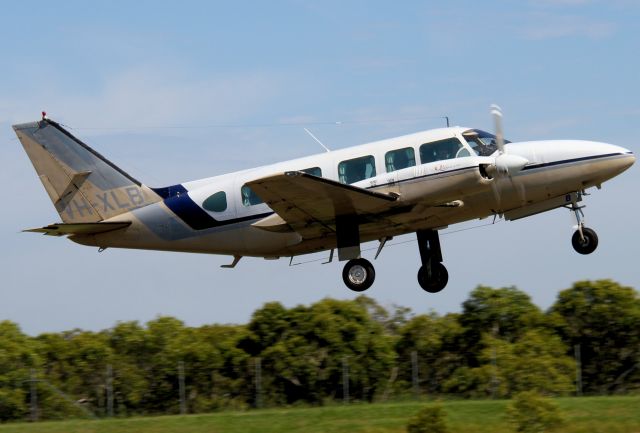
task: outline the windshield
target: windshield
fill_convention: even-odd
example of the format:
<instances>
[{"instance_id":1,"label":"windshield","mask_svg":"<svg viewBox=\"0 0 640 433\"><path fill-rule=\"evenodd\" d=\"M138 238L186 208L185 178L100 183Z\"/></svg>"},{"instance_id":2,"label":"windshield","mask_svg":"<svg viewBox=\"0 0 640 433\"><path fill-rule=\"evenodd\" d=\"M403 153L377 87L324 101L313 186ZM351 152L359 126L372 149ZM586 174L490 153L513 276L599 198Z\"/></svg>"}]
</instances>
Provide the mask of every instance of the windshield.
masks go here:
<instances>
[{"instance_id":1,"label":"windshield","mask_svg":"<svg viewBox=\"0 0 640 433\"><path fill-rule=\"evenodd\" d=\"M470 146L478 156L488 156L494 153L497 149L496 140L496 136L485 131L475 129L473 130L466 131L462 134ZM504 142L506 144L511 142L505 139Z\"/></svg>"}]
</instances>

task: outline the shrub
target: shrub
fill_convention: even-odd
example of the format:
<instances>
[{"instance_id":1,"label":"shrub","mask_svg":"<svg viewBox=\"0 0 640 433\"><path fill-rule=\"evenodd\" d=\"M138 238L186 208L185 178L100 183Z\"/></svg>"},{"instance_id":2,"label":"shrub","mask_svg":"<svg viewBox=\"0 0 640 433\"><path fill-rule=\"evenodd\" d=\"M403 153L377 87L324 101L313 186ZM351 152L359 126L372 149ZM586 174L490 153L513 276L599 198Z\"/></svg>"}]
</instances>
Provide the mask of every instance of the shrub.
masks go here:
<instances>
[{"instance_id":1,"label":"shrub","mask_svg":"<svg viewBox=\"0 0 640 433\"><path fill-rule=\"evenodd\" d=\"M445 413L443 409L440 405L430 405L421 410L408 421L407 428L407 433L444 433L448 432L445 420Z\"/></svg>"},{"instance_id":2,"label":"shrub","mask_svg":"<svg viewBox=\"0 0 640 433\"><path fill-rule=\"evenodd\" d=\"M517 432L526 433L540 433L552 431L559 427L564 423L558 407L554 402L541 396L535 392L531 391L517 393L507 407L507 419Z\"/></svg>"}]
</instances>

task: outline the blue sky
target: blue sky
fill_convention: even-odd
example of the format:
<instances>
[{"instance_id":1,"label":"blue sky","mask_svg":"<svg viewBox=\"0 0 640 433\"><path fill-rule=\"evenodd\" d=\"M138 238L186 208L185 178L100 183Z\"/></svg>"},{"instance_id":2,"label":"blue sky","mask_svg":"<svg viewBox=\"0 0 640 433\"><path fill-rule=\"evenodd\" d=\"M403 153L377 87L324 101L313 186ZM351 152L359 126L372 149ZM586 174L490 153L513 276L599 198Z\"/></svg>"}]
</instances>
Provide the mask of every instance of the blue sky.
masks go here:
<instances>
[{"instance_id":1,"label":"blue sky","mask_svg":"<svg viewBox=\"0 0 640 433\"><path fill-rule=\"evenodd\" d=\"M288 266L288 261L243 260L234 271L219 269L230 258L189 254L112 250L102 253L61 240L20 233L20 229L53 223L59 219L9 125L37 119L42 109L130 173L151 186L167 185L320 152L321 148L302 131L305 125L332 149L444 125L444 114L455 124L492 129L488 106L498 102L505 112L505 134L512 140L559 138L590 139L618 144L640 153L635 129L640 119L639 31L640 3L631 0L439 1L433 2L322 1L238 2L5 2L0 23L2 66L0 70L0 179L5 188L0 236L1 318L16 321L29 333L78 328L103 329L120 320L149 320L160 314L174 315L193 325L216 322L246 323L252 311L271 299L290 305L313 302L324 297L353 298L340 279L342 264ZM570 247L572 224L569 211L559 210L521 221L443 235L444 258L451 274L449 287L438 295L427 295L417 286L418 251L412 236L398 238L399 245L387 247L376 263L377 281L367 293L384 305L401 304L417 311L454 312L477 284L519 286L542 307L550 306L559 290L580 279L611 278L640 289L636 252L640 236L636 227L640 170L637 165L586 199L587 224L599 232L602 244L593 256L579 257ZM482 220L463 227L486 224Z\"/></svg>"}]
</instances>

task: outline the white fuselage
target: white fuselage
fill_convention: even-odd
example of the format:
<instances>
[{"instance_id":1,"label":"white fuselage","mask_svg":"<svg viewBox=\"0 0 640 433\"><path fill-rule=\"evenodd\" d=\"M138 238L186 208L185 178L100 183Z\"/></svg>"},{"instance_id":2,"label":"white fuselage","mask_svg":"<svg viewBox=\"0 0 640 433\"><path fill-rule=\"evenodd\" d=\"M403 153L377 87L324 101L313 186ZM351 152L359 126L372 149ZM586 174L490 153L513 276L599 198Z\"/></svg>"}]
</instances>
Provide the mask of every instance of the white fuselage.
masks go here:
<instances>
[{"instance_id":1,"label":"white fuselage","mask_svg":"<svg viewBox=\"0 0 640 433\"><path fill-rule=\"evenodd\" d=\"M362 242L448 225L520 209L525 216L546 209L544 203L550 203L549 208L559 207L552 199L599 185L630 167L636 159L630 151L616 145L587 141L535 141L506 144L506 152L523 157L529 162L522 170L508 176L490 176L485 169L495 163L495 156L477 156L462 134L469 128L454 127L427 131L256 168L176 185L177 195L168 192L165 200L121 214L107 221L133 221L128 228L109 233L71 237L78 243L103 247L117 247L265 257L290 256L336 248L336 236L331 234L313 239L305 239L293 230L271 231L252 225L274 213L266 203L251 204L252 199L241 189L247 182L282 172L321 169L321 177L345 183L340 163L370 155L375 163L375 175L351 184L357 187L399 196L392 215L386 218L395 224L380 226L374 218L360 225L360 237ZM422 160L421 145L453 137L459 139L464 150L457 153L456 157L428 162ZM388 152L412 147L415 158L415 165L397 170L389 170ZM224 206L204 204L208 200L224 197Z\"/></svg>"}]
</instances>

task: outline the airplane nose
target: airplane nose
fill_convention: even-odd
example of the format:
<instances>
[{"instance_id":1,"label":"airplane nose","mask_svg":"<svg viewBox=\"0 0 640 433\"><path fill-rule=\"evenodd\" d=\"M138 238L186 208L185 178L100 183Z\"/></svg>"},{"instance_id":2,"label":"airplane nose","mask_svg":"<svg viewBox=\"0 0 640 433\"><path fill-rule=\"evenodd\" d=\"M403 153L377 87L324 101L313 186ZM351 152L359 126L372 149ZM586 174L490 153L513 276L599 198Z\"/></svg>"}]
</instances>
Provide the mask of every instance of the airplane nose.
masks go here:
<instances>
[{"instance_id":1,"label":"airplane nose","mask_svg":"<svg viewBox=\"0 0 640 433\"><path fill-rule=\"evenodd\" d=\"M620 172L625 170L632 166L635 162L636 158L633 152L623 147L611 144L606 143L602 143L602 145L607 147L607 153L614 155L619 155L619 157L616 165L620 168Z\"/></svg>"},{"instance_id":2,"label":"airplane nose","mask_svg":"<svg viewBox=\"0 0 640 433\"><path fill-rule=\"evenodd\" d=\"M608 157L605 164L599 165L599 170L601 170L601 174L606 176L607 180L620 174L632 166L635 162L636 158L633 152L623 147L607 143L594 143L594 146L597 147L600 154Z\"/></svg>"}]
</instances>

